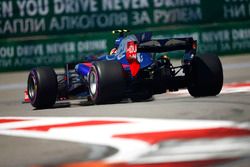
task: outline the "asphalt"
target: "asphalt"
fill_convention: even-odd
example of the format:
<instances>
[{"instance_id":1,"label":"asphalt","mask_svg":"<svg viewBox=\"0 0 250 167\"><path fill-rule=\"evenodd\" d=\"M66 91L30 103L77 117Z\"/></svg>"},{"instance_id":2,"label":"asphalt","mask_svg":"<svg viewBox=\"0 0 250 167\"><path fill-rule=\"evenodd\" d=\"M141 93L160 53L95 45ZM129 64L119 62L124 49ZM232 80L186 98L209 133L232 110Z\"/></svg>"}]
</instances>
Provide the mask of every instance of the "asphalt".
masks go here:
<instances>
[{"instance_id":1,"label":"asphalt","mask_svg":"<svg viewBox=\"0 0 250 167\"><path fill-rule=\"evenodd\" d=\"M118 104L100 105L90 105L84 101L79 100L61 104L54 108L43 110L35 110L28 104L22 104L23 94L26 84L28 72L22 72L4 73L0 74L0 117L10 116L19 117L29 117L33 116L40 117L84 117L88 116L95 117L121 117L144 118L178 119L221 120L228 120L240 122L250 122L250 93L244 93L222 94L215 97L198 98L194 98L190 96L180 96L164 94L155 96L152 100L145 102L132 103L129 101L124 101ZM105 150L102 156L89 157L91 150L96 149L105 149L104 146L97 146L59 141L53 141L41 139L22 138L18 137L4 136L0 136L0 146L1 150L0 157L0 166L25 166L30 166L35 164L52 165L61 163L82 161L106 157L116 152L116 150L111 148ZM224 70L224 83L241 82L250 81L250 55L239 55L235 56L225 56L221 58ZM232 166L245 166L250 163L249 159L232 164ZM174 63L178 62L175 59Z\"/></svg>"}]
</instances>

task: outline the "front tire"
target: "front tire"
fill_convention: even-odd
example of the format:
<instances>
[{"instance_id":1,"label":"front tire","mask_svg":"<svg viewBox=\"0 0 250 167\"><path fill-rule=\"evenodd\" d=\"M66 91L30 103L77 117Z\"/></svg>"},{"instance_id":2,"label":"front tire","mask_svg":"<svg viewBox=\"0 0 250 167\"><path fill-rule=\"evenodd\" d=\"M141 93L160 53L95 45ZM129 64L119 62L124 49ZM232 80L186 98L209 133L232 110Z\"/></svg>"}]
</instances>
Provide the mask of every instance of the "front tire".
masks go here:
<instances>
[{"instance_id":1,"label":"front tire","mask_svg":"<svg viewBox=\"0 0 250 167\"><path fill-rule=\"evenodd\" d=\"M57 81L57 77L55 72L52 68L46 67L41 67L39 68L35 68L29 73L28 80L28 86L27 91L28 89L28 95L30 99L31 103L32 106L39 109L48 108L52 107L55 103L57 95L57 88L58 86Z\"/></svg>"},{"instance_id":2,"label":"front tire","mask_svg":"<svg viewBox=\"0 0 250 167\"><path fill-rule=\"evenodd\" d=\"M124 76L124 72L122 66L119 62L115 61L98 61L93 64L93 65L90 70L89 75L89 80L88 78L89 84L89 91L91 100L96 104L102 104L116 102L121 100L124 95L124 91L126 86L126 84Z\"/></svg>"},{"instance_id":3,"label":"front tire","mask_svg":"<svg viewBox=\"0 0 250 167\"><path fill-rule=\"evenodd\" d=\"M210 54L205 54L203 55L194 57L191 63L191 71L188 86L188 90L190 94L194 97L215 96L219 94L222 88L223 84L223 72L222 65L218 57L218 56Z\"/></svg>"}]
</instances>

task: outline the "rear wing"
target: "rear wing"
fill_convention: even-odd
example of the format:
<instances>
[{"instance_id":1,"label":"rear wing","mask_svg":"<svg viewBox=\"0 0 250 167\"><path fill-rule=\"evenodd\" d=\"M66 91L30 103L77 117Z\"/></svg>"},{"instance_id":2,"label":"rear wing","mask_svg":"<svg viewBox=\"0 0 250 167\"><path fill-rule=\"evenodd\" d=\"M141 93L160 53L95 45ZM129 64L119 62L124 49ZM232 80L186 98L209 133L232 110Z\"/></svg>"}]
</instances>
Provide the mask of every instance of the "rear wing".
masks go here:
<instances>
[{"instance_id":1,"label":"rear wing","mask_svg":"<svg viewBox=\"0 0 250 167\"><path fill-rule=\"evenodd\" d=\"M189 38L174 38L166 39L152 40L138 44L137 52L147 52L156 53L173 51L182 50L189 51L193 50L192 51L196 52L197 46L197 41L191 37Z\"/></svg>"}]
</instances>

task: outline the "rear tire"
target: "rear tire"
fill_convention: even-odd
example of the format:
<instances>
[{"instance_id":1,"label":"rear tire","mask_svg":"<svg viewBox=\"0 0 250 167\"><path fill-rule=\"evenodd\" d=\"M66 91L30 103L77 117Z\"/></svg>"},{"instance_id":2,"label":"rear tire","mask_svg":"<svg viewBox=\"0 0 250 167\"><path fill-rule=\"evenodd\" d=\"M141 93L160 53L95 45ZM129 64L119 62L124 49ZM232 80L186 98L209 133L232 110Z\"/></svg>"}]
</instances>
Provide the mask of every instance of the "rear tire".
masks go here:
<instances>
[{"instance_id":1,"label":"rear tire","mask_svg":"<svg viewBox=\"0 0 250 167\"><path fill-rule=\"evenodd\" d=\"M52 68L46 67L41 67L39 68L35 68L29 73L28 80L28 86L27 91L28 89L28 95L30 99L31 103L32 106L39 109L48 108L52 107L55 103L57 95L57 88L58 86L57 81L57 77L55 72Z\"/></svg>"},{"instance_id":2,"label":"rear tire","mask_svg":"<svg viewBox=\"0 0 250 167\"><path fill-rule=\"evenodd\" d=\"M124 95L124 91L126 87L126 83L125 81L123 68L121 64L119 62L115 61L98 61L93 64L93 65L90 70L89 75L89 91L91 100L96 104L101 104L117 102L121 100Z\"/></svg>"},{"instance_id":3,"label":"rear tire","mask_svg":"<svg viewBox=\"0 0 250 167\"><path fill-rule=\"evenodd\" d=\"M222 88L223 84L223 72L222 65L218 57L218 56L210 54L203 54L205 55L193 57L194 58L191 63L191 72L188 86L188 90L190 94L194 97L215 96L219 94Z\"/></svg>"}]
</instances>

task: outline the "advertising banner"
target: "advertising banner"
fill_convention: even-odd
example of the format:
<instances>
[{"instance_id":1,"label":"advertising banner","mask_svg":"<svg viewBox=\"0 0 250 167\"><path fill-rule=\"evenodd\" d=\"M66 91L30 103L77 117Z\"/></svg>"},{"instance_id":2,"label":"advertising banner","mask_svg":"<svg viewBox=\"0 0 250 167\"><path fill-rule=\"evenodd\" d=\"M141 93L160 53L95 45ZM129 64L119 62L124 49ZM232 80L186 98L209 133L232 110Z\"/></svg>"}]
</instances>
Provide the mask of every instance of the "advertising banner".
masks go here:
<instances>
[{"instance_id":1,"label":"advertising banner","mask_svg":"<svg viewBox=\"0 0 250 167\"><path fill-rule=\"evenodd\" d=\"M21 40L4 40L0 41L0 71L5 71L29 69L38 66L46 66L61 67L68 62L80 62L86 58L86 56L98 56L102 54L107 54L114 45L115 36L110 33L91 33L93 34L81 35L55 36L51 37L47 37L25 41ZM190 36L197 40L198 40L198 53L215 53L220 55L224 54L243 53L250 52L250 22L246 22L241 24L222 24L206 26L202 26L194 28L184 28L164 30L158 30L153 32L153 38L189 37ZM142 30L138 30L132 33L144 31Z\"/></svg>"},{"instance_id":2,"label":"advertising banner","mask_svg":"<svg viewBox=\"0 0 250 167\"><path fill-rule=\"evenodd\" d=\"M84 60L88 56L98 56L107 52L109 47L108 45L109 37L103 36L107 34L98 34L98 37L94 35L85 36L59 37L61 36L51 38L39 39L23 41L4 41L0 41L0 71L7 71L29 69L39 66L45 66L62 67L67 62L80 62Z\"/></svg>"},{"instance_id":3,"label":"advertising banner","mask_svg":"<svg viewBox=\"0 0 250 167\"><path fill-rule=\"evenodd\" d=\"M250 0L218 0L214 1L206 0L0 0L0 38L15 37L37 35L46 35L71 34L89 32L99 32L108 31L112 29L117 29L121 28L132 29L156 27L164 27L174 25L185 25L206 24L220 22L229 22L245 21L250 19Z\"/></svg>"}]
</instances>

